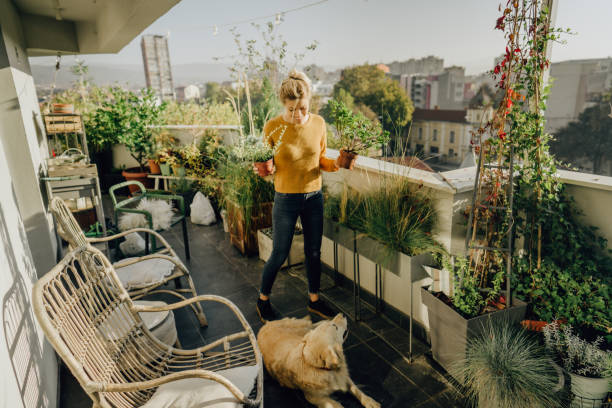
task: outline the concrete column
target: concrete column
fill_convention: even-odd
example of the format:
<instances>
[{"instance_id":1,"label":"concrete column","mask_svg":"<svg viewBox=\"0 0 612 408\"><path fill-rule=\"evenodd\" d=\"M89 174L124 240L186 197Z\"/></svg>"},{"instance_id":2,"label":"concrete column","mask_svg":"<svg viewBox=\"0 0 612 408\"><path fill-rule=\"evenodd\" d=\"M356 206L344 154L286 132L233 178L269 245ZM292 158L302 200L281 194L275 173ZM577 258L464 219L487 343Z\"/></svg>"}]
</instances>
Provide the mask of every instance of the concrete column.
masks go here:
<instances>
[{"instance_id":1,"label":"concrete column","mask_svg":"<svg viewBox=\"0 0 612 408\"><path fill-rule=\"evenodd\" d=\"M3 299L2 306L0 337L0 366L3 370L3 379L0 385L0 406L13 407L34 407L54 408L57 404L58 367L55 353L44 337L33 316L31 302L32 285L41 276L50 270L55 263L55 242L41 189L40 174L42 174L47 150L46 137L42 129L37 97L27 57L19 12L15 8L11 0L0 0L0 236L2 243L0 247L0 295ZM22 367L28 367L28 372L23 372Z\"/></svg>"},{"instance_id":2,"label":"concrete column","mask_svg":"<svg viewBox=\"0 0 612 408\"><path fill-rule=\"evenodd\" d=\"M46 165L45 160L48 156L46 136L44 132L34 83L31 73L18 13L9 0L0 0L0 140L3 145L14 193L25 228L38 276L45 274L55 263L55 241L52 232L52 221L46 210L46 204L44 200L44 186L40 179Z\"/></svg>"}]
</instances>

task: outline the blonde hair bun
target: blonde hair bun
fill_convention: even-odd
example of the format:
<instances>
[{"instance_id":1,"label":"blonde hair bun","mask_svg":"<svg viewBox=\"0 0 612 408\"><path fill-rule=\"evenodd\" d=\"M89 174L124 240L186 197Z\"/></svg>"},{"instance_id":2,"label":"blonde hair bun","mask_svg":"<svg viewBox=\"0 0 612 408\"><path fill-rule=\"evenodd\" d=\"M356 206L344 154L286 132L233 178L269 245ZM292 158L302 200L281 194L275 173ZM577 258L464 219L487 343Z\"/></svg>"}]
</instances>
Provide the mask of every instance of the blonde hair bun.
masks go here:
<instances>
[{"instance_id":1,"label":"blonde hair bun","mask_svg":"<svg viewBox=\"0 0 612 408\"><path fill-rule=\"evenodd\" d=\"M289 72L288 77L284 79L280 87L279 96L282 102L287 100L310 99L311 95L311 84L310 80L305 73L294 69Z\"/></svg>"}]
</instances>

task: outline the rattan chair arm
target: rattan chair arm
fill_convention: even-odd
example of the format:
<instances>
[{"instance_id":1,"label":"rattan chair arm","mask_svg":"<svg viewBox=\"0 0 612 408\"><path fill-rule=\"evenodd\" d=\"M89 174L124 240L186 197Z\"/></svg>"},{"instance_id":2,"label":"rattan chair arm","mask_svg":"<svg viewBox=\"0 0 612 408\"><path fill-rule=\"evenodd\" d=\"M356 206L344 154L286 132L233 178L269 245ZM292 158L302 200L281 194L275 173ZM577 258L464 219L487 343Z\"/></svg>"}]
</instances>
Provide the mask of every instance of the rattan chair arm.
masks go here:
<instances>
[{"instance_id":1,"label":"rattan chair arm","mask_svg":"<svg viewBox=\"0 0 612 408\"><path fill-rule=\"evenodd\" d=\"M136 232L141 232L153 235L158 240L163 244L166 248L171 249L171 247L168 242L164 239L162 235L156 231L148 228L135 228L109 236L98 238L88 238L88 243L97 243L110 241L121 238L131 233Z\"/></svg>"},{"instance_id":2,"label":"rattan chair arm","mask_svg":"<svg viewBox=\"0 0 612 408\"><path fill-rule=\"evenodd\" d=\"M174 310L184 307L196 302L205 301L211 301L224 304L230 308L238 318L246 331L248 332L252 330L245 317L236 305L228 299L226 298L214 295L200 295L181 301L161 306L154 306L134 305L133 310L138 313L143 312L156 312Z\"/></svg>"},{"instance_id":3,"label":"rattan chair arm","mask_svg":"<svg viewBox=\"0 0 612 408\"><path fill-rule=\"evenodd\" d=\"M134 311L139 313L142 312L157 312L178 309L189 305L192 303L203 301L212 301L225 304L232 309L238 310L237 306L232 302L229 299L214 295L200 295L185 300L173 303L168 304L164 306L154 306L134 305Z\"/></svg>"}]
</instances>

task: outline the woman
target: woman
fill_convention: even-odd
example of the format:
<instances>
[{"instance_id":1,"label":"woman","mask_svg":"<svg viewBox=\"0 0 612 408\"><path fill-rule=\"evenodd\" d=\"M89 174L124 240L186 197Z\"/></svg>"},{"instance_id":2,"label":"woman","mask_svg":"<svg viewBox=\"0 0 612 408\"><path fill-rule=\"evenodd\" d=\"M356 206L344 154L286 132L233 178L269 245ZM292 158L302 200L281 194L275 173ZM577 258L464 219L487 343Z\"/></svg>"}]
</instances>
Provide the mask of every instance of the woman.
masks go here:
<instances>
[{"instance_id":1,"label":"woman","mask_svg":"<svg viewBox=\"0 0 612 408\"><path fill-rule=\"evenodd\" d=\"M321 170L332 172L339 169L337 161L325 157L327 132L324 119L320 116L309 112L311 93L310 81L304 73L292 71L282 83L279 94L284 107L284 113L268 121L264 127L264 138L273 146L281 140L279 147L274 157L274 178L275 194L273 210L273 250L263 269L260 293L256 308L261 320L265 322L276 319L277 314L270 304L270 294L277 273L289 254L298 215L300 218L304 236L304 249L309 293L308 310L325 318L332 318L334 313L319 297L321 270L320 254L323 225L323 203Z\"/></svg>"}]
</instances>

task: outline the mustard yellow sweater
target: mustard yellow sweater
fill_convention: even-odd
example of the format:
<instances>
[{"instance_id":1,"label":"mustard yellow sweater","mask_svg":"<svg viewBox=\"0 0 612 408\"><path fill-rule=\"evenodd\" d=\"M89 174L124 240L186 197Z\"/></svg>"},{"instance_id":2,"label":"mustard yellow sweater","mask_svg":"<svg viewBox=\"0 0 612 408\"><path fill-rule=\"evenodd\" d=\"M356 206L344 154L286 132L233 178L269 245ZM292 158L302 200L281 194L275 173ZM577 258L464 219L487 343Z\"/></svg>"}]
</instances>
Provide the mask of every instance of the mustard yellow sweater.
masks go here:
<instances>
[{"instance_id":1,"label":"mustard yellow sweater","mask_svg":"<svg viewBox=\"0 0 612 408\"><path fill-rule=\"evenodd\" d=\"M319 190L322 184L321 170L332 172L338 170L333 159L325 158L327 132L325 122L321 116L310 113L307 122L303 124L292 124L283 120L282 115L269 120L264 127L264 137L273 147L281 138L281 142L274 157L274 162L276 169L274 176L275 191L283 193L306 193Z\"/></svg>"}]
</instances>

